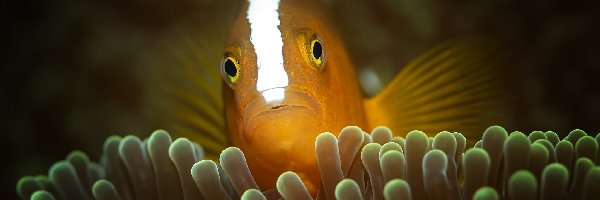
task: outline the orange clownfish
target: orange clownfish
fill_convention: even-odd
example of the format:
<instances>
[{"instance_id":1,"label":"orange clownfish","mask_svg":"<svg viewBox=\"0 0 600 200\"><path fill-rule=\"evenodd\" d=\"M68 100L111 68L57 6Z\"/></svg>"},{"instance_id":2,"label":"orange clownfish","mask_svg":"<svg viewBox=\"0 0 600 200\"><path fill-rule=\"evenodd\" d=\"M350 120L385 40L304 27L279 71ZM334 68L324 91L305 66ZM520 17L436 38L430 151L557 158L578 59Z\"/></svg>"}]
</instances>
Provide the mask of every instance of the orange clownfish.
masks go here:
<instances>
[{"instance_id":1,"label":"orange clownfish","mask_svg":"<svg viewBox=\"0 0 600 200\"><path fill-rule=\"evenodd\" d=\"M179 136L188 137L202 145L206 150L208 158L214 158L227 146L238 146L244 153L251 171L261 189L274 188L278 176L285 171L294 171L299 175L311 193L315 195L320 183L320 177L315 154L315 137L324 132L337 133L343 128L352 124L368 131L378 126L388 126L396 135L403 135L412 130L420 130L432 135L443 130L462 132L471 143L490 125L506 123L508 107L507 102L508 95L505 57L499 55L499 50L482 39L457 40L444 43L426 52L412 61L378 94L370 98L364 97L358 82L354 66L332 19L319 3L305 0L251 0L242 2L224 46L224 53L197 55L202 45L188 47L189 52L177 54L179 70L169 69L170 73L177 73L161 85L169 95L157 95L163 111L159 116L163 122L162 127ZM212 56L216 59L206 59Z\"/></svg>"}]
</instances>

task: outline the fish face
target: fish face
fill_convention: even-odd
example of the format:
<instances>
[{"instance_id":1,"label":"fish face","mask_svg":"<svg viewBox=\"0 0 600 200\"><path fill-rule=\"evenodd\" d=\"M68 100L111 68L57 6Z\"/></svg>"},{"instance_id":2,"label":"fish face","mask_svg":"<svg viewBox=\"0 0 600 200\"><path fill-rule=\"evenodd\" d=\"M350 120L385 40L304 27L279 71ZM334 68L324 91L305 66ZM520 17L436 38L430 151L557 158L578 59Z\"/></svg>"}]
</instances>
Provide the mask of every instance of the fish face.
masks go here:
<instances>
[{"instance_id":1,"label":"fish face","mask_svg":"<svg viewBox=\"0 0 600 200\"><path fill-rule=\"evenodd\" d=\"M268 133L280 133L282 134L268 135L269 137L278 136L285 138L292 138L299 134L286 135L285 133L291 133L287 129L297 133L319 131L318 127L322 127L323 115L322 109L315 99L303 92L285 88L275 88L274 90L282 89L284 97L276 103L269 102L262 98L257 98L253 101L244 109L243 116L243 122L244 138L251 143L255 143L255 140L261 140L261 134ZM304 124L312 124L309 126Z\"/></svg>"},{"instance_id":2,"label":"fish face","mask_svg":"<svg viewBox=\"0 0 600 200\"><path fill-rule=\"evenodd\" d=\"M225 50L221 67L221 73L226 83L224 89L225 111L229 137L233 144L243 150L249 166L261 189L273 189L278 176L285 171L294 171L300 176L311 193L315 195L321 181L315 154L315 139L318 134L325 132L337 132L347 125L365 126L366 122L361 94L351 65L340 39L325 15L315 3L300 1L255 1L244 2L233 26Z\"/></svg>"}]
</instances>

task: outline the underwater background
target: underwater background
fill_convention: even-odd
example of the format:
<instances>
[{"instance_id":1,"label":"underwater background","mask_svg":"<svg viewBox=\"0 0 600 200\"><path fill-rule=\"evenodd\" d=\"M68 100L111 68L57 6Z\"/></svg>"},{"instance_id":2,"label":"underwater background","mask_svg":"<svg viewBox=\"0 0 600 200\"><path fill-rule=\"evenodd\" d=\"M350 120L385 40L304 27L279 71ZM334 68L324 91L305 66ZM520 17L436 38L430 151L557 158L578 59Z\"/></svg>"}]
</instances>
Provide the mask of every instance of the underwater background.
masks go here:
<instances>
[{"instance_id":1,"label":"underwater background","mask_svg":"<svg viewBox=\"0 0 600 200\"><path fill-rule=\"evenodd\" d=\"M184 0L174 1L92 1L60 0L48 2L22 0L2 2L3 19L0 100L2 136L0 147L4 157L2 164L2 196L16 199L15 184L19 176L44 174L53 162L64 158L70 151L78 149L87 152L93 160L97 160L105 138L114 134L132 134L145 138L155 129L162 128L146 117L140 105L148 88L144 81L144 61L148 51L167 41L174 30L196 34L226 33L239 1L233 0L217 1ZM435 45L450 39L480 35L492 35L505 43L514 55L515 68L513 78L516 103L511 124L500 124L509 131L553 130L563 137L570 131L577 128L594 135L600 131L600 27L599 7L586 1L555 2L539 1L467 1L449 2L437 0L410 0L346 1L342 4L334 0L328 0L331 12L338 22L353 61L357 64L359 73L377 75L377 81L365 84L365 94L373 94L394 77L406 63Z\"/></svg>"}]
</instances>

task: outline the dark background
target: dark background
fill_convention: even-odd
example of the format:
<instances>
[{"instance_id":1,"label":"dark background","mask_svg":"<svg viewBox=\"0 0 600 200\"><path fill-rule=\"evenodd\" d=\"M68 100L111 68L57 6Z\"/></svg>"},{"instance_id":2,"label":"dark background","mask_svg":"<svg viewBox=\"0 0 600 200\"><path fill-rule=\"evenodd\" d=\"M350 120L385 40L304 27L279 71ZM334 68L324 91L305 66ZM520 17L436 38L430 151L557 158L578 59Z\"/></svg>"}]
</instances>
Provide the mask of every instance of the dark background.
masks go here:
<instances>
[{"instance_id":1,"label":"dark background","mask_svg":"<svg viewBox=\"0 0 600 200\"><path fill-rule=\"evenodd\" d=\"M44 174L54 161L63 159L70 151L79 149L89 153L91 159L97 160L104 138L114 134L135 134L146 138L156 127L139 111L144 89L143 62L146 51L154 48L176 28L196 26L216 32L226 32L238 1L207 1L193 0L161 1L71 0L39 1L24 0L20 1L3 1L0 5L3 26L2 37L0 103L1 150L3 154L2 171L2 191L6 197L15 197L15 184L20 176ZM553 130L563 136L576 127L594 135L600 131L600 10L598 6L586 1L486 1L466 0L454 2L431 0L329 1L323 0L337 22L360 73L369 68L378 74L384 85L409 61L434 45L453 38L480 35L493 35L503 41L516 56L514 77L517 95L514 122L506 127L509 131Z\"/></svg>"}]
</instances>

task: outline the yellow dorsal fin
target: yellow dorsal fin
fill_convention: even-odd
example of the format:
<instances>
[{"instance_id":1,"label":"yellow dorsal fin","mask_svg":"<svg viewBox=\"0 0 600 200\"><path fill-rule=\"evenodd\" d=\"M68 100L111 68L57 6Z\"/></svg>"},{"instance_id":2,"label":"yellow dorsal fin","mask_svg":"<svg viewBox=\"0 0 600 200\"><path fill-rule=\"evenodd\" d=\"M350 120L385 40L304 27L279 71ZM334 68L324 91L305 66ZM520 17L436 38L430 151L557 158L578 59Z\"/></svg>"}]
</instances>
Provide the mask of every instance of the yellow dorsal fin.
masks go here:
<instances>
[{"instance_id":1,"label":"yellow dorsal fin","mask_svg":"<svg viewBox=\"0 0 600 200\"><path fill-rule=\"evenodd\" d=\"M413 130L421 130L432 136L443 130L461 132L471 142L476 141L488 126L498 124L503 125L507 123L514 104L514 100L508 74L510 70L508 55L498 44L486 39L472 39L451 41L438 46L418 57L407 65L398 75L381 93L370 99L366 100L365 106L370 126L375 127L381 125L385 125L398 135L404 135Z\"/></svg>"}]
</instances>

